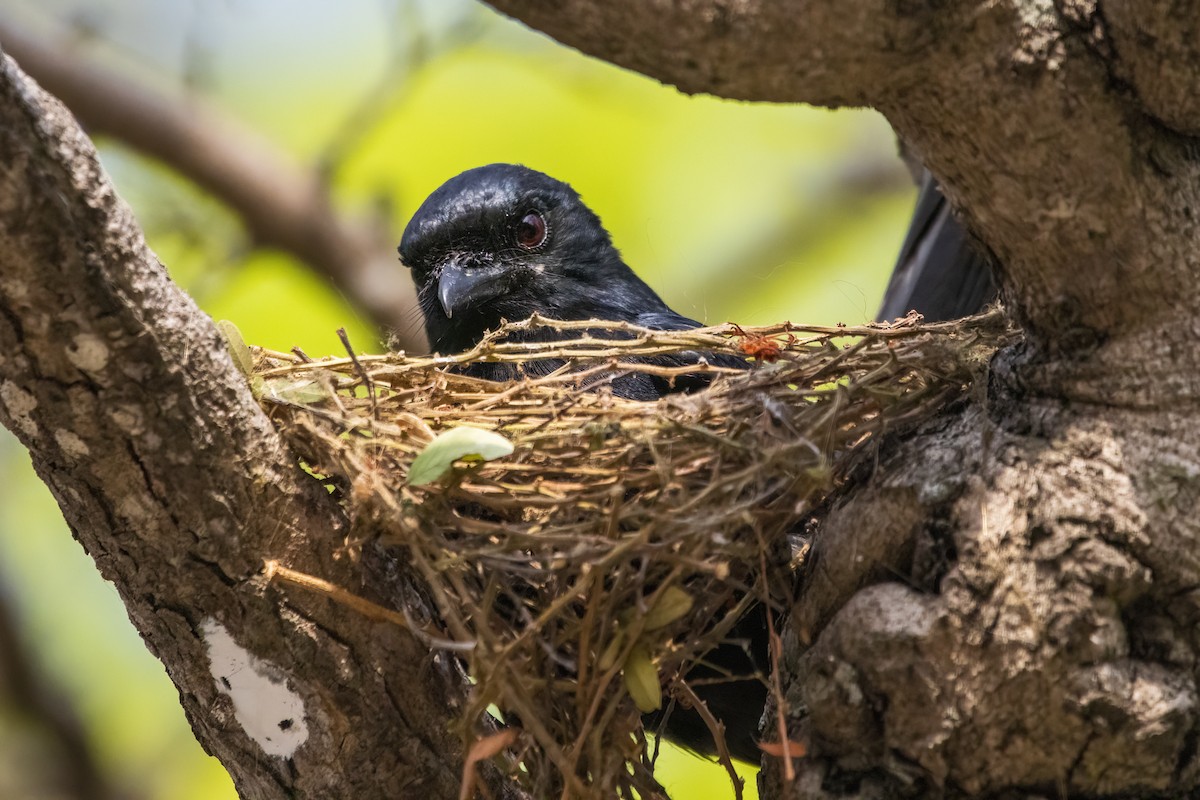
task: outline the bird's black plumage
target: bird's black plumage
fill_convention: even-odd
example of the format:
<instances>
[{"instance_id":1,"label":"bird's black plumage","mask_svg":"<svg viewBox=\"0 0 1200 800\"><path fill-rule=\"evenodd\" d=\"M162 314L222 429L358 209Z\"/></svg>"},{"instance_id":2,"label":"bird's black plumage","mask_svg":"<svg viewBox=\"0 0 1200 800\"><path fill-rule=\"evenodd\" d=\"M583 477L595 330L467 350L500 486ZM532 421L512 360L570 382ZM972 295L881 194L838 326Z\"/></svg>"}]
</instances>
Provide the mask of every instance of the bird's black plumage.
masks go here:
<instances>
[{"instance_id":1,"label":"bird's black plumage","mask_svg":"<svg viewBox=\"0 0 1200 800\"><path fill-rule=\"evenodd\" d=\"M521 165L493 164L466 171L446 182L425 200L406 227L399 249L402 261L410 268L431 347L444 354L468 350L504 321L524 320L534 314L552 319L624 321L655 330L679 330L697 327L701 324L674 311L625 264L600 221L569 185ZM739 639L714 650L689 675L704 681L694 689L726 727L726 739L734 755L757 762L760 753L754 742L767 691L761 676L767 662L766 612L760 608L748 615L733 633ZM668 392L694 390L707 384L711 373L686 374L672 381L632 371L611 379L613 393L638 400L653 400ZM647 719L648 728L662 726L667 737L699 752L714 753L713 738L698 714L691 709L675 709L668 717ZM710 364L739 368L748 366L740 357L710 353L682 353L645 359L666 366L696 365L702 357ZM507 380L520 376L511 364L473 363L466 368L472 375L493 380ZM525 364L525 374L546 374L562 365L557 360ZM550 328L519 332L521 338L561 338L569 333ZM595 335L619 335L596 330Z\"/></svg>"},{"instance_id":2,"label":"bird's black plumage","mask_svg":"<svg viewBox=\"0 0 1200 800\"><path fill-rule=\"evenodd\" d=\"M679 330L697 327L701 324L674 311L626 265L600 221L569 185L524 166L495 163L466 171L446 182L425 200L406 227L399 249L402 261L410 268L431 347L439 353L466 351L503 322L524 320L534 314L551 319L622 321L657 330ZM651 400L671 391L696 389L708 383L709 376L699 372L670 382L646 374L630 372L611 381L614 393L639 400ZM723 354L682 353L648 359L664 366L682 366L703 358L710 364L739 368L747 366L741 359ZM476 363L466 368L471 374L496 381L519 377L510 364ZM546 374L560 366L562 362L544 361L524 365L525 374ZM523 339L563 337L553 329L520 333Z\"/></svg>"},{"instance_id":3,"label":"bird's black plumage","mask_svg":"<svg viewBox=\"0 0 1200 800\"><path fill-rule=\"evenodd\" d=\"M916 310L929 322L954 319L980 312L998 296L992 265L985 248L971 237L954 215L950 206L931 173L925 171L922 176L920 191L912 220L888 285L878 318L886 322Z\"/></svg>"}]
</instances>

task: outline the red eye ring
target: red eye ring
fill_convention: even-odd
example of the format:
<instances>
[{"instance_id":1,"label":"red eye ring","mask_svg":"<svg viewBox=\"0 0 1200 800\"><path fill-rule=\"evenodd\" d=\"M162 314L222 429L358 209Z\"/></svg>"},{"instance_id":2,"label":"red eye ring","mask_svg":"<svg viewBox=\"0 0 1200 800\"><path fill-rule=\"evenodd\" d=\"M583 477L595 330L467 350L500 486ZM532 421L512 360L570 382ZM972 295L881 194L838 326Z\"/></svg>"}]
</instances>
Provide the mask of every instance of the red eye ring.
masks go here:
<instances>
[{"instance_id":1,"label":"red eye ring","mask_svg":"<svg viewBox=\"0 0 1200 800\"><path fill-rule=\"evenodd\" d=\"M533 250L540 246L545 242L547 235L547 225L541 214L532 210L527 212L517 225L515 231L515 236L517 244L524 249Z\"/></svg>"}]
</instances>

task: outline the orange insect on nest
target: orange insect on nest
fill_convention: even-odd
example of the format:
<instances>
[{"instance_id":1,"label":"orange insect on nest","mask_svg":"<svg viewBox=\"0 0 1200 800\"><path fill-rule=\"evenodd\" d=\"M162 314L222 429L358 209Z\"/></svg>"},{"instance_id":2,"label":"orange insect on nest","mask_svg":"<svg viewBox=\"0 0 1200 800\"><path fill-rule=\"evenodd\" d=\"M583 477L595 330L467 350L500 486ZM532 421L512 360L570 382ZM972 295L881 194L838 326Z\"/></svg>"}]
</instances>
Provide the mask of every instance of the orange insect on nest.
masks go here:
<instances>
[{"instance_id":1,"label":"orange insect on nest","mask_svg":"<svg viewBox=\"0 0 1200 800\"><path fill-rule=\"evenodd\" d=\"M743 354L758 361L775 362L781 354L782 350L780 342L772 337L747 333L739 325L733 324L734 332L743 339L739 344L739 348ZM789 335L788 344L795 342L795 336Z\"/></svg>"}]
</instances>

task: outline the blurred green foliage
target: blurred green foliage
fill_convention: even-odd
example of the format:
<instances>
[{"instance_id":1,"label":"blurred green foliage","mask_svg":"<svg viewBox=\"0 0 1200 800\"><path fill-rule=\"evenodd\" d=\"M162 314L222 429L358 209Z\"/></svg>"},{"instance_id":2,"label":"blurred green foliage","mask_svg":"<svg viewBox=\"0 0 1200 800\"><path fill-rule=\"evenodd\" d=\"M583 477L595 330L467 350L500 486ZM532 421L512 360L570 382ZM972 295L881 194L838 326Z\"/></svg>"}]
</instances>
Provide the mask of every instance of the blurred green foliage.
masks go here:
<instances>
[{"instance_id":1,"label":"blurred green foliage","mask_svg":"<svg viewBox=\"0 0 1200 800\"><path fill-rule=\"evenodd\" d=\"M628 260L677 310L705 321L856 323L872 318L904 228L912 195L886 124L872 113L756 105L689 96L564 48L467 0L359 0L337 4L286 0L159 2L155 0L11 0L0 15L36 31L87 30L88 47L152 85L199 91L303 162L326 161L339 204L346 209L388 208L396 239L419 201L447 178L468 167L495 161L522 162L572 183L606 223ZM69 536L49 494L29 469L27 457L7 435L0 443L0 595L14 603L39 664L77 708L107 776L131 797L161 800L233 798L229 777L193 740L171 684L127 621L117 596ZM244 239L236 217L165 169L113 143L101 142L103 159L164 263L210 315L235 321L248 342L285 350L296 344L315 355L339 351L335 328L345 326L359 349L379 348L378 334L323 277L279 252L258 250ZM662 758L664 783L681 798L733 797L721 769L669 747ZM21 762L0 757L0 791L21 785L10 773ZM0 744L22 730L0 702ZM409 280L397 263L396 281Z\"/></svg>"}]
</instances>

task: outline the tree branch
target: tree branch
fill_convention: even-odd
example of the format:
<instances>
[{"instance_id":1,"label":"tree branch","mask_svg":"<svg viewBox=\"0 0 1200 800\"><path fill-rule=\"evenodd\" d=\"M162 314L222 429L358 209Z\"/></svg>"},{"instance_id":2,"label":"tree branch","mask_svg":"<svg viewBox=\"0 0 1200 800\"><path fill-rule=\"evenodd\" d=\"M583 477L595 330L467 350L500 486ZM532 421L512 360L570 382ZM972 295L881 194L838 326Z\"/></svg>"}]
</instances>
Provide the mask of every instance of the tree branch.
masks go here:
<instances>
[{"instance_id":1,"label":"tree branch","mask_svg":"<svg viewBox=\"0 0 1200 800\"><path fill-rule=\"evenodd\" d=\"M317 595L271 587L261 575L264 558L353 587L362 579L357 565L336 557L347 521L322 486L300 470L251 396L213 325L168 278L100 169L92 146L65 108L37 88L6 55L0 63L0 420L30 451L35 469L55 495L75 535L120 593L132 620L180 690L181 700L201 744L224 762L244 798L456 797L462 744L449 730L448 719L464 688L455 668L395 625L372 622Z\"/></svg>"},{"instance_id":2,"label":"tree branch","mask_svg":"<svg viewBox=\"0 0 1200 800\"><path fill-rule=\"evenodd\" d=\"M1188 155L1190 142L1161 136L1136 99L1109 76L1115 71L1107 32L1094 4L1003 2L934 3L875 0L800 2L690 0L686 2L495 0L491 4L574 47L694 92L706 91L732 98L836 105L868 104L883 112L902 138L938 178L975 233L998 255L1008 303L1049 355L1089 347L1102 338L1138 335L1167 316L1179 320L1200 304L1200 286L1188 278L1200 267L1200 254L1163 257L1162 231L1179 231L1196 241L1200 224L1189 197L1200 176L1200 165ZM1167 98L1193 93L1190 67L1179 66L1164 75L1147 68L1146 81L1165 79L1156 96ZM1137 5L1141 21L1165 15L1175 4L1164 1ZM1200 385L1192 380L1186 390L1195 396ZM1110 367L1125 357L1112 350Z\"/></svg>"},{"instance_id":3,"label":"tree branch","mask_svg":"<svg viewBox=\"0 0 1200 800\"><path fill-rule=\"evenodd\" d=\"M1192 0L1181 2L1146 2L1142 0L1107 0L1102 8L1122 67L1121 74L1135 89L1147 112L1181 133L1192 135L1200 134L1200 101L1194 89L1200 82L1200 6Z\"/></svg>"},{"instance_id":4,"label":"tree branch","mask_svg":"<svg viewBox=\"0 0 1200 800\"><path fill-rule=\"evenodd\" d=\"M488 0L488 4L581 51L672 84L689 93L710 93L733 98L779 102L804 102L833 106L868 104L873 83L883 77L887 86L898 85L913 65L912 51L929 42L933 32L921 32L922 15L896 13L891 7L906 5L877 0L859 0L853 3L755 0L733 3L722 0L673 0L598 2L590 0Z\"/></svg>"},{"instance_id":5,"label":"tree branch","mask_svg":"<svg viewBox=\"0 0 1200 800\"><path fill-rule=\"evenodd\" d=\"M381 326L395 329L401 348L424 350L423 339L407 330L416 302L411 280L400 265L384 220L355 220L338 213L331 205L328 188L315 170L302 170L279 154L270 144L225 118L197 98L175 99L138 85L126 77L79 53L77 47L48 44L24 35L0 21L0 44L33 76L60 99L93 135L107 135L174 169L233 209L257 244L281 248L329 278L359 308Z\"/></svg>"}]
</instances>

